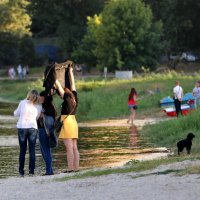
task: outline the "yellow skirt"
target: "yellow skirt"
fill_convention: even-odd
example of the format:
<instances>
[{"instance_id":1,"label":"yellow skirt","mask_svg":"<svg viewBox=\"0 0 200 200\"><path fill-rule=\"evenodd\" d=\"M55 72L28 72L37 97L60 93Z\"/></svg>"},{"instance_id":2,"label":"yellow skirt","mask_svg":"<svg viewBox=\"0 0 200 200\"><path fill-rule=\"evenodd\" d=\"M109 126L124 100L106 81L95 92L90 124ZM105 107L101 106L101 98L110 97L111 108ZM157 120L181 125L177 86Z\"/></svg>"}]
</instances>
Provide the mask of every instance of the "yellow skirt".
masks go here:
<instances>
[{"instance_id":1,"label":"yellow skirt","mask_svg":"<svg viewBox=\"0 0 200 200\"><path fill-rule=\"evenodd\" d=\"M62 127L60 132L59 135L59 139L77 138L78 138L78 125L76 120L75 115L69 115L65 120L66 115L61 115L61 122L64 119L63 127Z\"/></svg>"}]
</instances>

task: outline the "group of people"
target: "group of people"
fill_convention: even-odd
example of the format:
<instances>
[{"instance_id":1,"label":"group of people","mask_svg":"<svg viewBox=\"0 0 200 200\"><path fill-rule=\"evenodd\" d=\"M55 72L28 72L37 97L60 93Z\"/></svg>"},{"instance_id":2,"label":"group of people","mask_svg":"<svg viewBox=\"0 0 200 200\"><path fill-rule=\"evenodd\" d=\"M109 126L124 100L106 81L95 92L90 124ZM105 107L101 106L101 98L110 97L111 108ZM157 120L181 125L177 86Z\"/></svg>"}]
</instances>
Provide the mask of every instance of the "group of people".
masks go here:
<instances>
[{"instance_id":1,"label":"group of people","mask_svg":"<svg viewBox=\"0 0 200 200\"><path fill-rule=\"evenodd\" d=\"M177 117L180 117L178 116L183 115L181 108L181 104L183 96L183 89L180 85L180 83L179 81L175 81L175 85L173 89L173 94L174 104L176 112ZM129 123L133 124L134 118L135 120L136 113L137 107L138 109L137 102L137 93L135 88L131 88L131 90L128 96L128 107L130 110L130 115L128 119L127 123ZM195 98L195 100L194 105L196 109L200 104L200 81L198 81L195 83L195 87L193 89L192 93Z\"/></svg>"},{"instance_id":2,"label":"group of people","mask_svg":"<svg viewBox=\"0 0 200 200\"><path fill-rule=\"evenodd\" d=\"M55 108L53 104L53 96L45 96L45 91L40 92L40 95L37 90L32 90L28 92L26 99L22 100L19 104L17 108L14 112L14 116L20 117L17 123L19 146L20 146L19 163L19 174L24 177L24 170L25 158L27 147L27 142L29 147L29 174L34 174L35 166L35 147L38 134L39 138L41 152L46 166L46 171L44 175L53 175L52 156L51 149L49 145L49 136L54 130L54 126L56 114ZM73 69L72 67L69 67L69 77L71 88L63 88L60 82L57 79L54 84L54 87L58 92L60 96L63 100L61 111L61 121L63 121L63 125L59 134L59 139L62 139L66 150L66 155L67 159L68 169L63 172L67 173L79 171L79 162L80 158L78 149L77 145L78 133L78 127L77 122L75 117L78 101L74 78ZM131 90L128 96L128 107L130 110L130 115L127 121L127 123L133 124L136 115L137 105L137 92L135 88L131 88ZM183 96L183 90L180 84L177 80L173 89L173 96L175 108L177 116L182 115L181 108L181 103ZM193 90L193 94L196 99L196 105L200 105L200 82L196 82L195 86Z\"/></svg>"},{"instance_id":3,"label":"group of people","mask_svg":"<svg viewBox=\"0 0 200 200\"><path fill-rule=\"evenodd\" d=\"M18 134L18 138L20 150L19 157L19 175L24 177L25 173L24 167L25 163L25 157L28 144L29 150L29 175L33 175L35 170L35 147L38 134L39 138L40 148L46 167L46 171L43 175L53 175L54 173L52 163L52 156L51 149L49 145L49 136L54 130L54 124L56 115L56 111L53 102L53 96L45 96L45 91L39 92L35 90L32 90L28 92L26 99L22 100L19 104L17 108L14 112L14 116L19 117L17 124ZM63 121L63 125L59 134L59 139L62 139L65 146L68 168L68 169L62 172L66 173L75 172L79 171L79 162L80 158L78 149L77 145L78 133L78 127L77 122L75 117L78 101L73 72L73 68L70 66L69 72L69 76L71 88L63 88L58 80L55 81L54 87L58 92L63 101L61 111L61 120Z\"/></svg>"},{"instance_id":4,"label":"group of people","mask_svg":"<svg viewBox=\"0 0 200 200\"><path fill-rule=\"evenodd\" d=\"M181 108L181 104L183 96L183 89L180 85L180 82L179 81L175 81L175 87L173 89L173 95L175 96L173 96L175 108L177 117L179 117L180 114L183 115ZM200 104L200 83L198 80L195 84L195 88L194 86L192 93L195 98L194 101L194 107L197 108Z\"/></svg>"},{"instance_id":5,"label":"group of people","mask_svg":"<svg viewBox=\"0 0 200 200\"><path fill-rule=\"evenodd\" d=\"M15 71L15 68L14 67L10 67L8 70L8 75L10 79L15 79L16 75L16 71L17 70L18 79L26 79L26 78L29 73L29 69L28 65L27 65L23 67L21 66L23 65L19 64L16 70Z\"/></svg>"}]
</instances>

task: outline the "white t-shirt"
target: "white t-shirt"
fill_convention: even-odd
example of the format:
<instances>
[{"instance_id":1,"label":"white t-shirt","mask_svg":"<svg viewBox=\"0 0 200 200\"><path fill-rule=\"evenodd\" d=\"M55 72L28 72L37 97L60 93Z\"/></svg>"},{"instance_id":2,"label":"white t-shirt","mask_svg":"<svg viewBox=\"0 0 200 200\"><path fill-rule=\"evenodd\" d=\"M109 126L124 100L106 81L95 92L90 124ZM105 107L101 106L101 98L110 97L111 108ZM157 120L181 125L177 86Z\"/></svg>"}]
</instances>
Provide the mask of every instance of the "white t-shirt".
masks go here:
<instances>
[{"instance_id":1,"label":"white t-shirt","mask_svg":"<svg viewBox=\"0 0 200 200\"><path fill-rule=\"evenodd\" d=\"M200 87L194 87L193 92L194 97L199 98L200 98Z\"/></svg>"},{"instance_id":2,"label":"white t-shirt","mask_svg":"<svg viewBox=\"0 0 200 200\"><path fill-rule=\"evenodd\" d=\"M183 90L181 86L178 85L174 87L173 90L174 95L175 99L181 99L183 96Z\"/></svg>"},{"instance_id":3,"label":"white t-shirt","mask_svg":"<svg viewBox=\"0 0 200 200\"><path fill-rule=\"evenodd\" d=\"M31 128L38 129L37 123L37 119L38 119L40 115L42 110L42 106L40 105L35 105L30 101L25 99L25 100L20 101L20 102L17 109L14 112L14 116L19 117L19 119L17 123L17 128L23 128L23 129L27 128Z\"/></svg>"}]
</instances>

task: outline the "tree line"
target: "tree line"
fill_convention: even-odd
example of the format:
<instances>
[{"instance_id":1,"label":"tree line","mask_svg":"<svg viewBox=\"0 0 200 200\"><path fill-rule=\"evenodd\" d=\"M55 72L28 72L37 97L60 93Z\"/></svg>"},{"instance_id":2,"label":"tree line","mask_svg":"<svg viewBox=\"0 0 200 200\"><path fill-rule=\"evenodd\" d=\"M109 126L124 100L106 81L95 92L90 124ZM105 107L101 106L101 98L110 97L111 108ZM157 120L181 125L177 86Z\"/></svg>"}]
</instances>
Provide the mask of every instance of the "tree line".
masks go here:
<instances>
[{"instance_id":1,"label":"tree line","mask_svg":"<svg viewBox=\"0 0 200 200\"><path fill-rule=\"evenodd\" d=\"M0 15L1 19L0 24L0 65L9 65L19 63L31 66L36 66L44 65L47 59L45 56L42 57L35 54L35 45L44 43L53 45L59 48L58 62L65 59L71 59L78 63L83 63L89 67L97 67L101 69L107 66L109 70L124 69L138 70L142 67L146 67L153 69L157 67L161 55L190 50L197 51L199 50L200 37L199 33L200 25L198 21L200 13L200 2L188 0L62 0L58 1L54 0L0 0Z\"/></svg>"}]
</instances>

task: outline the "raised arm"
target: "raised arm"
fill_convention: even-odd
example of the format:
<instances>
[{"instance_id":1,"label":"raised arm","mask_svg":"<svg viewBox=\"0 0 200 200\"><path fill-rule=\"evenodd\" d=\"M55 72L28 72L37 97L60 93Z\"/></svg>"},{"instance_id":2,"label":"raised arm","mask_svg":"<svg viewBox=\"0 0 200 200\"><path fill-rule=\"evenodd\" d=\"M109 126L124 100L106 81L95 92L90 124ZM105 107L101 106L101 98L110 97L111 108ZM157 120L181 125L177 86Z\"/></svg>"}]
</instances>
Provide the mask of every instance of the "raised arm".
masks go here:
<instances>
[{"instance_id":1,"label":"raised arm","mask_svg":"<svg viewBox=\"0 0 200 200\"><path fill-rule=\"evenodd\" d=\"M69 69L69 78L71 87L70 90L72 91L76 91L75 83L73 71L73 67L70 66Z\"/></svg>"},{"instance_id":2,"label":"raised arm","mask_svg":"<svg viewBox=\"0 0 200 200\"><path fill-rule=\"evenodd\" d=\"M64 94L64 90L61 85L59 81L57 79L55 82L56 89L58 89L58 91L61 97L63 98Z\"/></svg>"}]
</instances>

